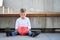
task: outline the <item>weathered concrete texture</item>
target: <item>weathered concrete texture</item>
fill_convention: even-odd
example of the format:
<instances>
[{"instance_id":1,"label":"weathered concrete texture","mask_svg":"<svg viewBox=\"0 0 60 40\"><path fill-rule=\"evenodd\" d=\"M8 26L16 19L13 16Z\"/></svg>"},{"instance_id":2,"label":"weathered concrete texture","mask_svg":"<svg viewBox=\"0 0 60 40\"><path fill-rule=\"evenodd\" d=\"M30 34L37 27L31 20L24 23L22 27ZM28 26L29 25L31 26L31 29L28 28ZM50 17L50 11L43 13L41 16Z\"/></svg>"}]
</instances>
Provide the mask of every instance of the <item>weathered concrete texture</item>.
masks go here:
<instances>
[{"instance_id":1,"label":"weathered concrete texture","mask_svg":"<svg viewBox=\"0 0 60 40\"><path fill-rule=\"evenodd\" d=\"M11 37L6 37L4 33L0 33L0 40L60 40L60 33L42 33L38 35L39 36L32 38L34 37L24 36L11 36L13 37L9 36Z\"/></svg>"},{"instance_id":2,"label":"weathered concrete texture","mask_svg":"<svg viewBox=\"0 0 60 40\"><path fill-rule=\"evenodd\" d=\"M45 28L45 17L30 17L32 28Z\"/></svg>"},{"instance_id":3,"label":"weathered concrete texture","mask_svg":"<svg viewBox=\"0 0 60 40\"><path fill-rule=\"evenodd\" d=\"M4 9L3 11L3 7L0 7L0 14L12 13L14 12L13 8L8 7L4 7Z\"/></svg>"},{"instance_id":4,"label":"weathered concrete texture","mask_svg":"<svg viewBox=\"0 0 60 40\"><path fill-rule=\"evenodd\" d=\"M17 17L0 17L0 28L6 28L7 27L14 28ZM32 28L44 28L45 26L45 17L30 17L31 24Z\"/></svg>"},{"instance_id":5,"label":"weathered concrete texture","mask_svg":"<svg viewBox=\"0 0 60 40\"><path fill-rule=\"evenodd\" d=\"M3 10L1 6L0 9L0 14L3 13Z\"/></svg>"},{"instance_id":6,"label":"weathered concrete texture","mask_svg":"<svg viewBox=\"0 0 60 40\"><path fill-rule=\"evenodd\" d=\"M54 20L54 28L60 28L60 17L55 17Z\"/></svg>"},{"instance_id":7,"label":"weathered concrete texture","mask_svg":"<svg viewBox=\"0 0 60 40\"><path fill-rule=\"evenodd\" d=\"M10 7L14 9L14 12L18 12L21 8L25 8L29 11L44 11L44 1L42 0L4 0L4 6L6 7Z\"/></svg>"},{"instance_id":8,"label":"weathered concrete texture","mask_svg":"<svg viewBox=\"0 0 60 40\"><path fill-rule=\"evenodd\" d=\"M54 18L52 17L46 17L46 28L53 28L54 26Z\"/></svg>"},{"instance_id":9,"label":"weathered concrete texture","mask_svg":"<svg viewBox=\"0 0 60 40\"><path fill-rule=\"evenodd\" d=\"M60 12L60 0L44 0L45 5L44 3L45 6L43 7L45 7L45 11L52 12Z\"/></svg>"},{"instance_id":10,"label":"weathered concrete texture","mask_svg":"<svg viewBox=\"0 0 60 40\"><path fill-rule=\"evenodd\" d=\"M18 12L20 10L18 9L25 8L29 11L41 11L45 12L43 11L50 12L60 12L60 0L4 0L3 6L4 4L5 7L9 7L14 9L14 12Z\"/></svg>"},{"instance_id":11,"label":"weathered concrete texture","mask_svg":"<svg viewBox=\"0 0 60 40\"><path fill-rule=\"evenodd\" d=\"M0 17L0 28L6 28L7 27L14 28L16 19L18 18L16 17Z\"/></svg>"},{"instance_id":12,"label":"weathered concrete texture","mask_svg":"<svg viewBox=\"0 0 60 40\"><path fill-rule=\"evenodd\" d=\"M60 28L60 17L29 17L30 19L32 28ZM15 26L16 19L19 17L0 17L0 28L5 28L7 27L14 28Z\"/></svg>"},{"instance_id":13,"label":"weathered concrete texture","mask_svg":"<svg viewBox=\"0 0 60 40\"><path fill-rule=\"evenodd\" d=\"M46 28L60 28L60 17L47 17L46 20Z\"/></svg>"}]
</instances>

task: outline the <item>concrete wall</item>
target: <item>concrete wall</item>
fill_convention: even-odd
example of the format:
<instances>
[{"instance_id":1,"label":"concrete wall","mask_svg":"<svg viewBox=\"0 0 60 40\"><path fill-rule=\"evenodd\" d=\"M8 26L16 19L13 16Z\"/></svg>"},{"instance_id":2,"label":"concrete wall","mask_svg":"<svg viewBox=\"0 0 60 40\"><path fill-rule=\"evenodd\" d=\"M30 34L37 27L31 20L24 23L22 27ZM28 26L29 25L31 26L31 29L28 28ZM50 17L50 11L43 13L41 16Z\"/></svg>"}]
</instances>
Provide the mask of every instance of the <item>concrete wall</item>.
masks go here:
<instances>
[{"instance_id":1,"label":"concrete wall","mask_svg":"<svg viewBox=\"0 0 60 40\"><path fill-rule=\"evenodd\" d=\"M47 17L46 20L46 28L60 28L60 17Z\"/></svg>"},{"instance_id":2,"label":"concrete wall","mask_svg":"<svg viewBox=\"0 0 60 40\"><path fill-rule=\"evenodd\" d=\"M20 8L25 8L29 11L32 11L30 10L34 11L39 10L37 11L50 12L60 12L60 0L4 0L4 5L5 7L9 7L13 8L15 13L19 11ZM32 28L60 28L60 17L45 17L47 18L43 17L29 17L31 21ZM10 27L14 27L15 23L15 19L16 21L17 17L0 17L0 28Z\"/></svg>"},{"instance_id":3,"label":"concrete wall","mask_svg":"<svg viewBox=\"0 0 60 40\"><path fill-rule=\"evenodd\" d=\"M26 8L28 12L29 10L30 12L33 11L41 11L46 12L44 11L48 12L46 11L53 12L60 12L60 0L4 0L3 6L4 4L5 7L9 7L13 8L15 13L17 12L22 8Z\"/></svg>"},{"instance_id":4,"label":"concrete wall","mask_svg":"<svg viewBox=\"0 0 60 40\"><path fill-rule=\"evenodd\" d=\"M60 0L45 0L45 11L54 12L60 12Z\"/></svg>"},{"instance_id":5,"label":"concrete wall","mask_svg":"<svg viewBox=\"0 0 60 40\"><path fill-rule=\"evenodd\" d=\"M7 27L14 28L15 26L16 19L19 17L0 17L0 28L5 28ZM45 26L45 17L29 17L31 21L31 24L32 28L44 28Z\"/></svg>"},{"instance_id":6,"label":"concrete wall","mask_svg":"<svg viewBox=\"0 0 60 40\"><path fill-rule=\"evenodd\" d=\"M44 11L44 0L4 0L4 3L3 3L5 7L9 7L13 8L15 13L17 12L22 8L26 8L28 12L29 10L30 12L33 11Z\"/></svg>"},{"instance_id":7,"label":"concrete wall","mask_svg":"<svg viewBox=\"0 0 60 40\"><path fill-rule=\"evenodd\" d=\"M29 17L31 21L32 28L60 28L60 17ZM15 22L18 17L0 17L0 28L4 28L8 27L13 28L15 27Z\"/></svg>"}]
</instances>

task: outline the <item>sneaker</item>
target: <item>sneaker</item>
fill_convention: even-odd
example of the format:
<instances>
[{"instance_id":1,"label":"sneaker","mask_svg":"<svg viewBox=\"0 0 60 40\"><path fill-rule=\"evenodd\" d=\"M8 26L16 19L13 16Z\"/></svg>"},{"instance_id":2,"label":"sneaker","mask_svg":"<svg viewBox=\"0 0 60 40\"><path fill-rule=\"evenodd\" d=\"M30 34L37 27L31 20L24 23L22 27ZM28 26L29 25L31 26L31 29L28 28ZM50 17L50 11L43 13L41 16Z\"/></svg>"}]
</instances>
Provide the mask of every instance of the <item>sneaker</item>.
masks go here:
<instances>
[{"instance_id":1,"label":"sneaker","mask_svg":"<svg viewBox=\"0 0 60 40\"><path fill-rule=\"evenodd\" d=\"M39 35L41 33L38 31L34 31L32 35L32 37L35 37Z\"/></svg>"}]
</instances>

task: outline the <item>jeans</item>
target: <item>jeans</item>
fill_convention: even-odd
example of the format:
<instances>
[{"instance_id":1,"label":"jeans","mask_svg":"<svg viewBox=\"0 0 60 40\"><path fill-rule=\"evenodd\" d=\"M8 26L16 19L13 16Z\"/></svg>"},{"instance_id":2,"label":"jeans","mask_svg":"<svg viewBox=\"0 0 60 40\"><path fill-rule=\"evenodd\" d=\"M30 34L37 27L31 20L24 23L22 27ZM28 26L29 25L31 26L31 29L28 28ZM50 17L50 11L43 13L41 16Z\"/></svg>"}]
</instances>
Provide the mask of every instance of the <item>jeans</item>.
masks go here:
<instances>
[{"instance_id":1,"label":"jeans","mask_svg":"<svg viewBox=\"0 0 60 40\"><path fill-rule=\"evenodd\" d=\"M19 34L17 33L19 32L15 31L13 33L12 31L12 36L15 36ZM29 30L27 34L30 36L32 35L32 32L30 31Z\"/></svg>"}]
</instances>

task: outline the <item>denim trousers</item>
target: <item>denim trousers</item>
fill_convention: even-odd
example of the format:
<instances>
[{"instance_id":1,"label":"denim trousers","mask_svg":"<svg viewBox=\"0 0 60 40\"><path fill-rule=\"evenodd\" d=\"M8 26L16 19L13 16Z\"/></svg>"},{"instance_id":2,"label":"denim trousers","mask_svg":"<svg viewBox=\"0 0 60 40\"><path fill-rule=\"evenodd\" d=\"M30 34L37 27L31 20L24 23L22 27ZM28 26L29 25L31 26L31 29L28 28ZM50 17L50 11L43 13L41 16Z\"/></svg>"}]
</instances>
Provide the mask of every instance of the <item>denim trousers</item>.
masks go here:
<instances>
[{"instance_id":1,"label":"denim trousers","mask_svg":"<svg viewBox=\"0 0 60 40\"><path fill-rule=\"evenodd\" d=\"M12 31L12 36L15 36L19 34L17 33L19 32L15 31L13 33ZM32 35L32 32L30 31L29 30L27 34L30 36Z\"/></svg>"}]
</instances>

